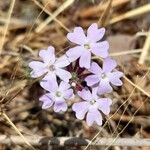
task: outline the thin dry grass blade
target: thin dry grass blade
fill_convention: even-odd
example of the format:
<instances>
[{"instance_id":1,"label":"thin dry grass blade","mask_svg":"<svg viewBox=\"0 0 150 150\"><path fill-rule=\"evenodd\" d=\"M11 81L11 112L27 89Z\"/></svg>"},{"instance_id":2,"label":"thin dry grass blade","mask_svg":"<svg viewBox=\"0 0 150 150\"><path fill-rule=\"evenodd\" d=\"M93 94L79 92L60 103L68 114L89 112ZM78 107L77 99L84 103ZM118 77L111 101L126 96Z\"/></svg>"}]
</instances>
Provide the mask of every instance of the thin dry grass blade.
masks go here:
<instances>
[{"instance_id":1,"label":"thin dry grass blade","mask_svg":"<svg viewBox=\"0 0 150 150\"><path fill-rule=\"evenodd\" d=\"M62 12L71 5L74 1L75 0L68 0L66 1L52 14L43 22L34 30L38 33L39 32L48 24L53 20L55 19L53 18L55 18Z\"/></svg>"},{"instance_id":2,"label":"thin dry grass blade","mask_svg":"<svg viewBox=\"0 0 150 150\"><path fill-rule=\"evenodd\" d=\"M126 50L122 52L118 52L110 53L109 56L115 57L116 56L120 56L134 54L141 53L142 51L142 49L134 49L132 50ZM97 56L93 56L92 59L98 59L101 58Z\"/></svg>"},{"instance_id":3,"label":"thin dry grass blade","mask_svg":"<svg viewBox=\"0 0 150 150\"><path fill-rule=\"evenodd\" d=\"M125 76L123 78L133 86L143 93L144 94L149 97L150 97L150 94L147 92L142 88L138 85L134 83L129 79ZM149 71L149 70L148 69L148 71Z\"/></svg>"},{"instance_id":4,"label":"thin dry grass blade","mask_svg":"<svg viewBox=\"0 0 150 150\"><path fill-rule=\"evenodd\" d=\"M22 139L30 148L30 149L35 150L35 149L28 141L17 128L9 118L4 112L2 114L4 117L8 122L14 129Z\"/></svg>"},{"instance_id":5,"label":"thin dry grass blade","mask_svg":"<svg viewBox=\"0 0 150 150\"><path fill-rule=\"evenodd\" d=\"M142 36L148 36L148 32L147 32L141 31L143 32L137 32L135 36L137 37Z\"/></svg>"},{"instance_id":6,"label":"thin dry grass blade","mask_svg":"<svg viewBox=\"0 0 150 150\"><path fill-rule=\"evenodd\" d=\"M141 53L142 51L142 49L135 49L131 50L121 52L111 53L110 52L110 56L114 56L112 57L116 56L127 55Z\"/></svg>"},{"instance_id":7,"label":"thin dry grass blade","mask_svg":"<svg viewBox=\"0 0 150 150\"><path fill-rule=\"evenodd\" d=\"M141 54L140 58L138 62L140 64L144 64L146 56L148 55L148 51L150 50L150 29L148 33L148 34L143 47L143 50Z\"/></svg>"},{"instance_id":8,"label":"thin dry grass blade","mask_svg":"<svg viewBox=\"0 0 150 150\"><path fill-rule=\"evenodd\" d=\"M101 26L105 26L107 23L108 19L110 16L110 14L112 6L112 1L114 0L109 0L109 1L106 8L100 18L98 22L99 25Z\"/></svg>"},{"instance_id":9,"label":"thin dry grass blade","mask_svg":"<svg viewBox=\"0 0 150 150\"><path fill-rule=\"evenodd\" d=\"M5 43L5 40L8 29L11 17L15 3L15 0L12 0L8 13L8 17L6 21L6 25L4 30L4 34L0 45L0 55L1 55L4 43Z\"/></svg>"},{"instance_id":10,"label":"thin dry grass blade","mask_svg":"<svg viewBox=\"0 0 150 150\"><path fill-rule=\"evenodd\" d=\"M80 17L84 18L90 16L94 15L95 14L99 13L103 11L107 8L108 4L109 3L104 2L106 3L102 4L100 3L99 5L95 6L94 6L90 8L86 11L85 9L82 10L80 14ZM113 0L112 3L112 8L114 8L124 4L131 1L132 0Z\"/></svg>"},{"instance_id":11,"label":"thin dry grass blade","mask_svg":"<svg viewBox=\"0 0 150 150\"><path fill-rule=\"evenodd\" d=\"M117 22L121 21L125 19L131 18L139 15L143 15L142 14L150 12L150 4L146 4L146 5L140 7L133 10L127 12L123 14L113 18L110 20L109 24L113 24Z\"/></svg>"},{"instance_id":12,"label":"thin dry grass blade","mask_svg":"<svg viewBox=\"0 0 150 150\"><path fill-rule=\"evenodd\" d=\"M42 9L42 11L43 11L52 17L54 15L51 13L46 9L45 10L45 6L44 8L37 0L32 0L38 7ZM55 17L52 19L57 22L60 26L68 32L70 32L70 30L60 21Z\"/></svg>"}]
</instances>

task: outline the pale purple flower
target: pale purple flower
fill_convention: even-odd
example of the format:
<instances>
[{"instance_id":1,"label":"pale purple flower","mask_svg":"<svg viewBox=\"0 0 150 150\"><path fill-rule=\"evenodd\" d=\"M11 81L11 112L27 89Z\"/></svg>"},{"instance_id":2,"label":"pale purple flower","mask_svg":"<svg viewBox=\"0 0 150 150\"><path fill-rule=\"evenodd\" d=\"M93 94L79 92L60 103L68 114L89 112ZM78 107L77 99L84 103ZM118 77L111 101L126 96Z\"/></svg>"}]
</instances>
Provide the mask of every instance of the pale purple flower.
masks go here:
<instances>
[{"instance_id":1,"label":"pale purple flower","mask_svg":"<svg viewBox=\"0 0 150 150\"><path fill-rule=\"evenodd\" d=\"M82 99L84 101L78 102L73 104L72 108L76 113L76 117L81 120L85 118L86 115L86 121L89 126L91 126L95 121L98 125L102 125L102 117L101 112L102 112L106 115L108 115L110 112L110 106L112 103L111 99L107 98L100 98L97 94L97 90L98 89L94 88L92 89L92 93L88 90L84 89L80 92L78 92L78 94Z\"/></svg>"},{"instance_id":2,"label":"pale purple flower","mask_svg":"<svg viewBox=\"0 0 150 150\"><path fill-rule=\"evenodd\" d=\"M32 69L31 76L31 77L36 78L41 76L45 74L46 74L44 78L46 80L50 80L55 81L57 76L62 80L68 82L71 77L71 74L63 68L69 65L70 63L67 58L68 57L64 55L58 58L55 57L55 52L54 47L50 46L47 50L41 50L39 53L39 55L42 60L43 61L33 61L29 63L29 67Z\"/></svg>"},{"instance_id":3,"label":"pale purple flower","mask_svg":"<svg viewBox=\"0 0 150 150\"><path fill-rule=\"evenodd\" d=\"M122 85L122 81L120 79L123 75L123 73L119 71L113 71L113 70L117 65L116 61L110 58L105 58L107 59L104 59L103 63L103 67L101 68L97 63L93 62L90 69L88 70L94 74L92 75L90 75L85 78L85 82L86 81L88 86L91 86L98 85L98 93L101 94L108 93L112 92L112 89L111 84L116 86L120 86Z\"/></svg>"},{"instance_id":4,"label":"pale purple flower","mask_svg":"<svg viewBox=\"0 0 150 150\"><path fill-rule=\"evenodd\" d=\"M100 42L100 41L103 37L105 33L105 28L102 28L98 29L98 25L95 23L94 23L88 28L87 33L87 37L85 34L82 28L80 27L75 27L73 32L67 34L67 38L72 42L78 45L74 47L69 49L66 53L66 54L71 62L72 62L79 58L79 63L80 67L89 68L90 68L91 60L91 54L102 57L102 58L106 58L108 55L108 53L109 45L107 41L104 41Z\"/></svg>"},{"instance_id":5,"label":"pale purple flower","mask_svg":"<svg viewBox=\"0 0 150 150\"><path fill-rule=\"evenodd\" d=\"M45 81L47 82L42 81L40 84L45 90L49 91L49 93L47 93L41 97L40 98L39 100L43 102L42 108L45 109L46 109L52 106L53 104L54 106L54 110L55 112L66 111L67 109L67 104L66 100L67 102L71 97L72 99L73 94L73 90L70 88L70 84L63 81L61 81L60 85L59 83L59 87L57 82L52 82L49 80Z\"/></svg>"}]
</instances>

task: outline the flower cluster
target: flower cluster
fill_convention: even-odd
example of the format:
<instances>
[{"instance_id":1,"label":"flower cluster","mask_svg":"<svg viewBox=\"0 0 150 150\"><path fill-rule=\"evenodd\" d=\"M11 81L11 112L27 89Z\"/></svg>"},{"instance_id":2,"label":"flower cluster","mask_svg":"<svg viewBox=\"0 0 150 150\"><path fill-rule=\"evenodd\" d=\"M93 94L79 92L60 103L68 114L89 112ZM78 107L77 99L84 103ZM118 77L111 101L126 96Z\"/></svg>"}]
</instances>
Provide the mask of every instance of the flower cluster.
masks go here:
<instances>
[{"instance_id":1,"label":"flower cluster","mask_svg":"<svg viewBox=\"0 0 150 150\"><path fill-rule=\"evenodd\" d=\"M119 79L123 76L123 73L115 69L117 65L116 61L110 58L108 53L109 45L108 41L101 41L105 33L105 28L101 28L99 29L97 24L93 23L88 29L86 35L81 27L75 27L73 32L66 34L69 41L73 42L76 46L68 50L65 54L58 58L56 58L55 53L55 49L51 46L46 50L42 50L39 52L39 56L41 59L41 61L33 61L29 63L29 67L32 69L31 73L31 77L35 78L39 77L44 76L40 83L41 87L45 89L48 92L38 99L43 102L42 108L46 109L53 106L55 112L66 111L67 109L67 102L72 100L72 110L76 112L76 117L81 120L85 118L88 125L91 126L95 121L98 125L102 125L102 114L108 115L110 112L110 107L113 101L109 98L105 97L104 93L111 93L113 90L113 86L121 86L123 82ZM100 56L103 60L102 65L92 60L92 56ZM79 102L73 102L74 96L79 96Z\"/></svg>"}]
</instances>

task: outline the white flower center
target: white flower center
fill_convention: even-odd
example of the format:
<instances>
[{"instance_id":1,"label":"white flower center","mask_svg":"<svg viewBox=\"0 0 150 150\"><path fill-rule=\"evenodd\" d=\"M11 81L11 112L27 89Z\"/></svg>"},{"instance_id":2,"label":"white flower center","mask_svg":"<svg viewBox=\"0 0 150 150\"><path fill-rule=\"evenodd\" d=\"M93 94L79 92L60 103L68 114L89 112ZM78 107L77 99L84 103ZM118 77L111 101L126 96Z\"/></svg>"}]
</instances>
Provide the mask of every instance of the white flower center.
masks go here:
<instances>
[{"instance_id":1,"label":"white flower center","mask_svg":"<svg viewBox=\"0 0 150 150\"><path fill-rule=\"evenodd\" d=\"M90 101L90 104L93 105L97 102L95 101L94 99Z\"/></svg>"},{"instance_id":2,"label":"white flower center","mask_svg":"<svg viewBox=\"0 0 150 150\"><path fill-rule=\"evenodd\" d=\"M108 76L104 73L102 73L101 76L102 79L106 79L107 77Z\"/></svg>"},{"instance_id":3,"label":"white flower center","mask_svg":"<svg viewBox=\"0 0 150 150\"><path fill-rule=\"evenodd\" d=\"M53 65L52 65L48 66L48 67L50 71L54 71L55 70L55 66Z\"/></svg>"},{"instance_id":4,"label":"white flower center","mask_svg":"<svg viewBox=\"0 0 150 150\"><path fill-rule=\"evenodd\" d=\"M58 97L61 97L62 95L63 94L59 91L57 91L55 95Z\"/></svg>"},{"instance_id":5,"label":"white flower center","mask_svg":"<svg viewBox=\"0 0 150 150\"><path fill-rule=\"evenodd\" d=\"M84 48L88 50L91 48L89 43L85 43L87 44L84 44Z\"/></svg>"}]
</instances>

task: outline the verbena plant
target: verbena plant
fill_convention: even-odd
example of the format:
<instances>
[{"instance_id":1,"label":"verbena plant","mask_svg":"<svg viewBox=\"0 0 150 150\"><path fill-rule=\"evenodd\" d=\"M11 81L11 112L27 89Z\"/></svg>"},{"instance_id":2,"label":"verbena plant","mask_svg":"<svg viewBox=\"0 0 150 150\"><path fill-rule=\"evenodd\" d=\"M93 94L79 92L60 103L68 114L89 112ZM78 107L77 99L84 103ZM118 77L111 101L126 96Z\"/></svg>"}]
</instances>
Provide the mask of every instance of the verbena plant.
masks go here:
<instances>
[{"instance_id":1,"label":"verbena plant","mask_svg":"<svg viewBox=\"0 0 150 150\"><path fill-rule=\"evenodd\" d=\"M33 61L29 63L29 67L32 69L31 73L31 77L35 78L39 77L44 76L40 83L41 87L45 89L48 92L38 99L43 102L42 107L43 109L47 109L53 106L55 112L66 111L67 109L67 102L72 100L72 110L76 112L76 117L81 120L86 117L86 121L89 126L93 125L93 123L97 123L98 125L102 125L102 114L108 115L110 112L110 107L112 103L111 99L105 96L106 93L111 93L113 90L113 86L121 86L123 82L119 79L123 76L123 73L115 69L117 65L116 61L110 58L108 50L109 48L109 43L106 41L101 41L105 33L105 28L101 28L99 29L97 24L93 23L88 29L86 35L81 27L75 27L73 31L67 34L67 39L76 44L76 46L71 48L63 55L56 59L54 46L49 46L47 50L40 50L39 55L42 61ZM93 60L91 56L97 56L102 58L102 65L98 62ZM79 96L79 101L74 103L73 98L74 96Z\"/></svg>"}]
</instances>

